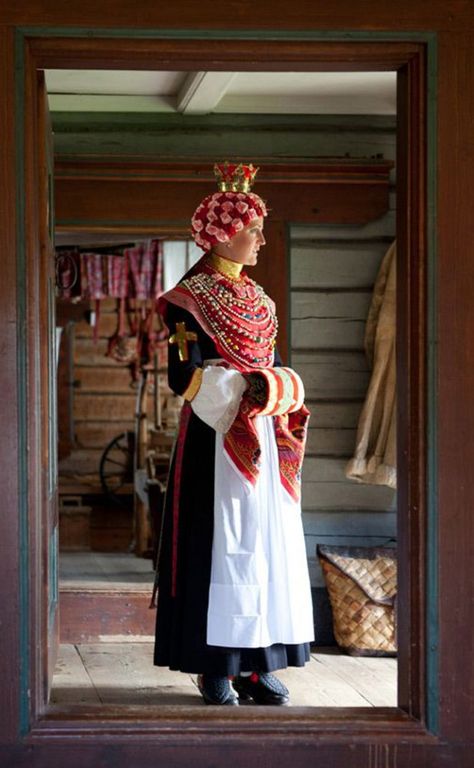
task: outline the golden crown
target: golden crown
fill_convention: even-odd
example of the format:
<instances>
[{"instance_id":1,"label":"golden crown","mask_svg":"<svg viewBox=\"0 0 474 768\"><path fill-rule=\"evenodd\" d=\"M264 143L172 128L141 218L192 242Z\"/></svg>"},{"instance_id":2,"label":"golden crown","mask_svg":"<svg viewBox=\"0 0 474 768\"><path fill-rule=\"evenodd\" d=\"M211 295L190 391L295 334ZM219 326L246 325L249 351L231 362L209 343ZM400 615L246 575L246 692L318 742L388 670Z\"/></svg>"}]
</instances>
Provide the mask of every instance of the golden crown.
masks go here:
<instances>
[{"instance_id":1,"label":"golden crown","mask_svg":"<svg viewBox=\"0 0 474 768\"><path fill-rule=\"evenodd\" d=\"M214 165L214 173L218 183L219 190L223 192L230 191L247 193L251 188L259 168L252 165L236 164L231 164L227 161L223 163Z\"/></svg>"}]
</instances>

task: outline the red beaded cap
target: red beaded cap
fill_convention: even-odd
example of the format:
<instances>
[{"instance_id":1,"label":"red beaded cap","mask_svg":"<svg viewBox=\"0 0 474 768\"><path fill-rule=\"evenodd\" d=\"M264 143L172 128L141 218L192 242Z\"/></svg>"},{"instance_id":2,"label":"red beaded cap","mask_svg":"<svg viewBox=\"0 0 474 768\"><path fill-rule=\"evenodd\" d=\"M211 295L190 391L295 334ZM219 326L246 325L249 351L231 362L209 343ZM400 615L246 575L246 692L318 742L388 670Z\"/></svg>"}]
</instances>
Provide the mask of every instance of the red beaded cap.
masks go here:
<instances>
[{"instance_id":1,"label":"red beaded cap","mask_svg":"<svg viewBox=\"0 0 474 768\"><path fill-rule=\"evenodd\" d=\"M230 164L226 162L214 166L221 190L204 198L194 213L191 221L192 229L192 235L195 241L203 250L208 251L219 243L226 243L253 220L258 218L267 216L267 209L264 201L255 193L248 191L255 178L258 169L250 165L246 166L242 164Z\"/></svg>"}]
</instances>

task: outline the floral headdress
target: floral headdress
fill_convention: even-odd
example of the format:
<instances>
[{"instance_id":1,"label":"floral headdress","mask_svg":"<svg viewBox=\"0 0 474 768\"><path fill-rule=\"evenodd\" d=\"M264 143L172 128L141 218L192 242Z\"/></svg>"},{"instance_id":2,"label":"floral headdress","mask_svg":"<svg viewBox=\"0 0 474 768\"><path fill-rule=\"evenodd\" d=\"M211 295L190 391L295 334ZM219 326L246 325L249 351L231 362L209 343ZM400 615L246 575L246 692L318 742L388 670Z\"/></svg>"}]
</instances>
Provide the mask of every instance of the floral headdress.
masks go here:
<instances>
[{"instance_id":1,"label":"floral headdress","mask_svg":"<svg viewBox=\"0 0 474 768\"><path fill-rule=\"evenodd\" d=\"M234 165L227 163L221 164L215 164L214 170L219 186L220 191L204 198L194 213L191 221L192 227L192 234L195 241L203 250L208 251L220 242L226 243L254 219L267 216L267 209L263 200L257 195L249 191L258 170L251 165Z\"/></svg>"}]
</instances>

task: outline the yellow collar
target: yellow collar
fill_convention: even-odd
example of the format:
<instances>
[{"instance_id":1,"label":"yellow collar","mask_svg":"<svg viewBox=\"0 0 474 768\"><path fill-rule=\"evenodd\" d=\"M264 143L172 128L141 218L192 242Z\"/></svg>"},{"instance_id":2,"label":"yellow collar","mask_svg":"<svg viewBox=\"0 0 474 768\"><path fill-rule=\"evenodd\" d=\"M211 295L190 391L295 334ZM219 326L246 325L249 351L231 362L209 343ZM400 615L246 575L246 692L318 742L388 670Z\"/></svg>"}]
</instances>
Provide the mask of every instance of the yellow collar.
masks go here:
<instances>
[{"instance_id":1,"label":"yellow collar","mask_svg":"<svg viewBox=\"0 0 474 768\"><path fill-rule=\"evenodd\" d=\"M239 280L243 266L242 264L220 256L212 252L209 256L210 262L214 269L223 274L227 277L234 280Z\"/></svg>"}]
</instances>

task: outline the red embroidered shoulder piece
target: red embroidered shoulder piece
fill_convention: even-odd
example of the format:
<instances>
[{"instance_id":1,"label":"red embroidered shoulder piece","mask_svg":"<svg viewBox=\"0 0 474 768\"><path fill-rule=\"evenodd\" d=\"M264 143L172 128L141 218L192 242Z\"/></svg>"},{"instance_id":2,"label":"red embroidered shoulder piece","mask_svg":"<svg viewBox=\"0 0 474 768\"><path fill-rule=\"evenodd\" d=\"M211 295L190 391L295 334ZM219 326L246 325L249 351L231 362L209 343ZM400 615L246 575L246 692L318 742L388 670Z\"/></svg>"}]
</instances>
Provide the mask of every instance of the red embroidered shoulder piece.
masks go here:
<instances>
[{"instance_id":1,"label":"red embroidered shoulder piece","mask_svg":"<svg viewBox=\"0 0 474 768\"><path fill-rule=\"evenodd\" d=\"M160 300L160 310L164 309L163 304L167 301L176 304L190 312L213 340L219 352L226 361L241 372L271 366L274 358L274 349L278 326L273 301L268 297L260 286L243 273L239 279L233 279L215 270L209 263L205 263L200 271L185 279L173 289L162 296Z\"/></svg>"}]
</instances>

